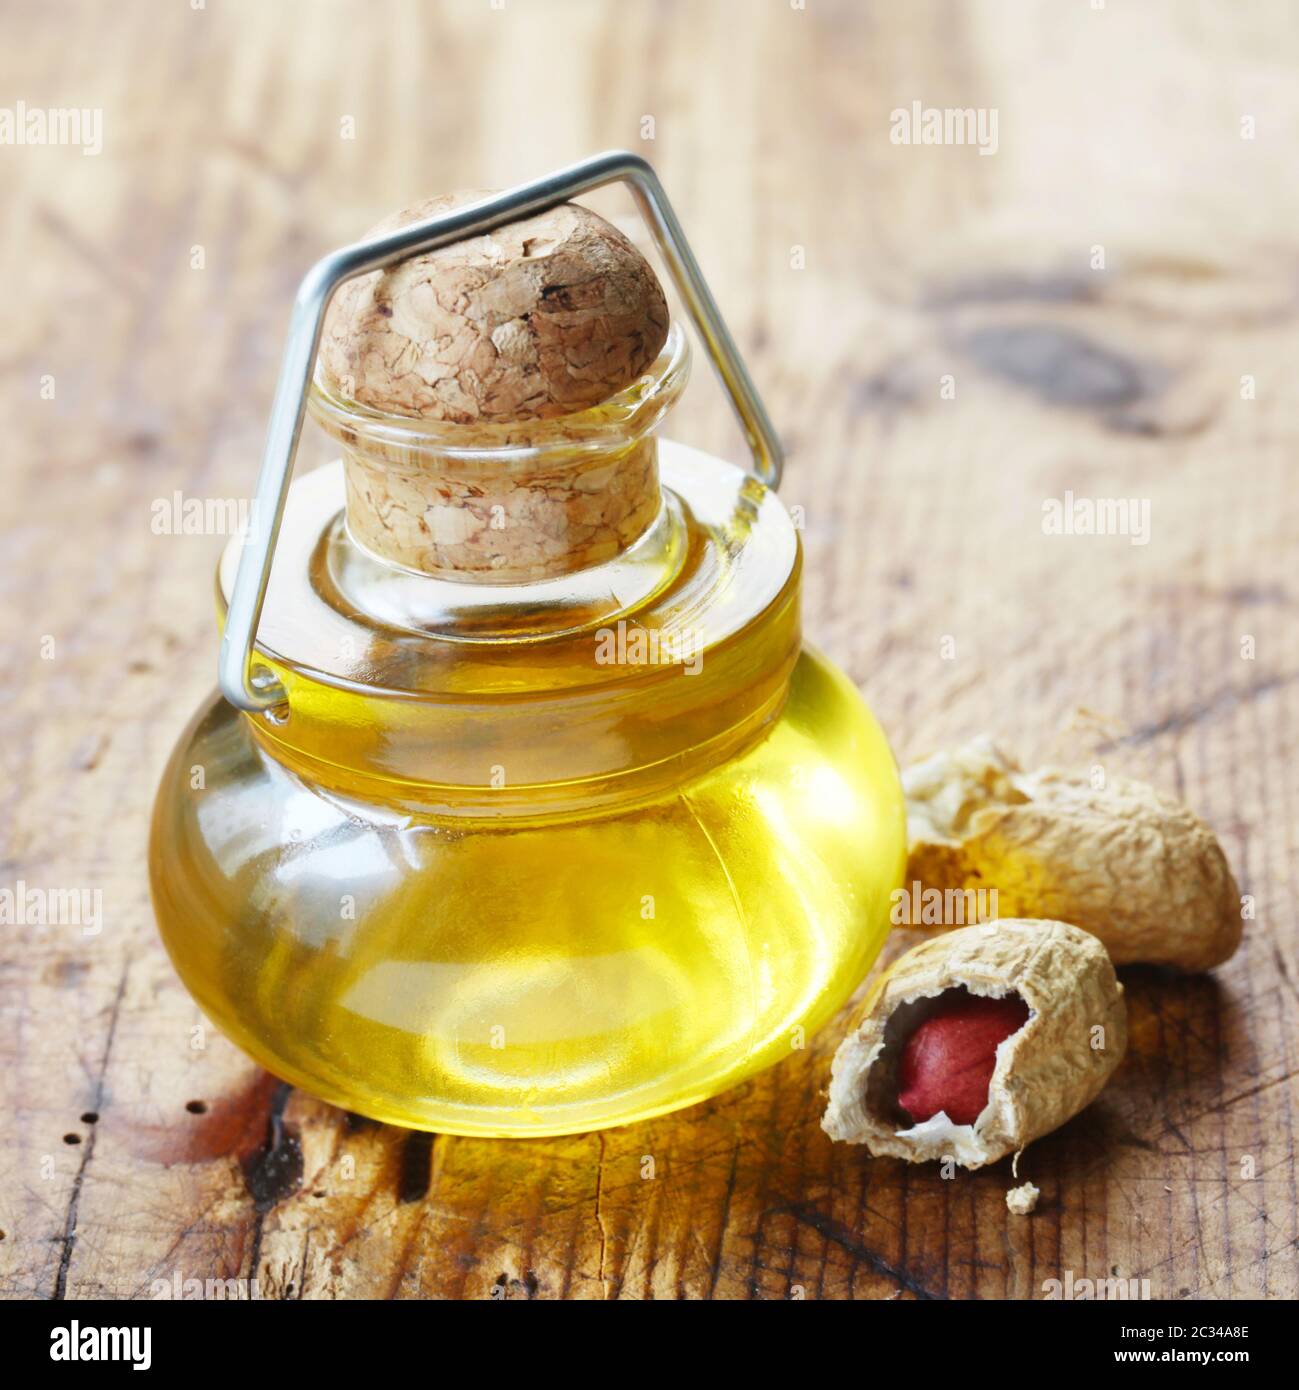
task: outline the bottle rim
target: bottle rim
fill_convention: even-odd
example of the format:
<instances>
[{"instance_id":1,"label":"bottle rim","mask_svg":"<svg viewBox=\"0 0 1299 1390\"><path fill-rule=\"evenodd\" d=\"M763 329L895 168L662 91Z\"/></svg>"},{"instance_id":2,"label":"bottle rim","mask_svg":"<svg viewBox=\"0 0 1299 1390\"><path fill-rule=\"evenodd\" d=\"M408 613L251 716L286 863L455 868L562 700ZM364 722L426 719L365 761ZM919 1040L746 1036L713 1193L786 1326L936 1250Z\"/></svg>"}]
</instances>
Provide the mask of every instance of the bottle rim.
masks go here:
<instances>
[{"instance_id":1,"label":"bottle rim","mask_svg":"<svg viewBox=\"0 0 1299 1390\"><path fill-rule=\"evenodd\" d=\"M601 403L571 414L523 421L459 423L383 413L342 397L323 383L318 365L307 397L310 414L330 436L362 452L392 450L405 459L426 454L445 462L526 463L560 450L573 456L610 451L649 434L674 404L688 381L691 355L688 337L679 322L672 320L662 352L639 378Z\"/></svg>"}]
</instances>

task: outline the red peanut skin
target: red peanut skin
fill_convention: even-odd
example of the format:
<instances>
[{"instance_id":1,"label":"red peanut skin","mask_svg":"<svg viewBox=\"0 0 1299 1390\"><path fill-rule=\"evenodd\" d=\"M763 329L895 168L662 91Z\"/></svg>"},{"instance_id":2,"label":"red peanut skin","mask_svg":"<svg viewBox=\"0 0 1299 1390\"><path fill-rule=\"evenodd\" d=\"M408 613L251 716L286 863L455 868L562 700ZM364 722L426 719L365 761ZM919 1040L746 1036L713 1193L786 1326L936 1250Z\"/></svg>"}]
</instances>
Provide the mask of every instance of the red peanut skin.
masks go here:
<instances>
[{"instance_id":1,"label":"red peanut skin","mask_svg":"<svg viewBox=\"0 0 1299 1390\"><path fill-rule=\"evenodd\" d=\"M917 1027L906 1042L900 1062L898 1103L916 1124L944 1111L954 1124L973 1124L987 1103L989 1084L995 1067L997 1046L1028 1021L1028 1007L1019 997L992 998L983 996L955 995L935 1014Z\"/></svg>"}]
</instances>

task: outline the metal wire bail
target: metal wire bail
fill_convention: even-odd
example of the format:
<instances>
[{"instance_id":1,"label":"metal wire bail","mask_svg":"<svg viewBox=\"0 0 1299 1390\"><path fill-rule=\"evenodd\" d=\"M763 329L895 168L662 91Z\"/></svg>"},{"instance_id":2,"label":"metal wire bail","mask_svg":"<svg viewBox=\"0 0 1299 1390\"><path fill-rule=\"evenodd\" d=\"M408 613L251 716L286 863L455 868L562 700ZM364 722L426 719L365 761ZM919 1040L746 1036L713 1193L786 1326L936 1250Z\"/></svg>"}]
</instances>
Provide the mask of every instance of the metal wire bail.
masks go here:
<instances>
[{"instance_id":1,"label":"metal wire bail","mask_svg":"<svg viewBox=\"0 0 1299 1390\"><path fill-rule=\"evenodd\" d=\"M747 437L757 478L774 490L780 482L784 453L743 361L703 277L661 183L647 161L628 151L602 153L500 194L408 226L379 239L341 248L320 259L303 278L295 297L289 333L274 398L250 522L244 539L219 654L219 685L226 700L246 712L267 711L286 704L286 690L268 669L254 670L255 641L300 434L326 308L337 288L351 278L543 211L583 193L616 182L627 182Z\"/></svg>"}]
</instances>

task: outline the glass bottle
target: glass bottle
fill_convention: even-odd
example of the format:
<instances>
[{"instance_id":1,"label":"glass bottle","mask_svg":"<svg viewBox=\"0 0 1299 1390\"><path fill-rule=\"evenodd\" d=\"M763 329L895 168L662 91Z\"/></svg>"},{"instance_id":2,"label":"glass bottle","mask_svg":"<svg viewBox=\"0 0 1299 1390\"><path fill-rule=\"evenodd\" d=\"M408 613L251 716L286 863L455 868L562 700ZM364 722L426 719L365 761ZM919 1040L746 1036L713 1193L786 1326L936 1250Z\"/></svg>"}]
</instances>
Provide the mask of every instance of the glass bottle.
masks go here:
<instances>
[{"instance_id":1,"label":"glass bottle","mask_svg":"<svg viewBox=\"0 0 1299 1390\"><path fill-rule=\"evenodd\" d=\"M285 697L273 709L242 711L214 694L181 737L158 790L150 847L151 882L160 931L181 977L207 1015L269 1071L340 1106L384 1121L455 1134L538 1137L626 1123L694 1103L787 1056L843 1005L878 953L905 858L904 812L895 766L883 735L852 684L800 638L801 552L796 529L774 493L742 469L656 435L688 377L688 345L679 325L642 379L602 405L558 419L469 428L373 413L313 383L309 410L343 453L290 488L257 638L257 661ZM236 539L218 566L218 605L224 619L241 557Z\"/></svg>"}]
</instances>

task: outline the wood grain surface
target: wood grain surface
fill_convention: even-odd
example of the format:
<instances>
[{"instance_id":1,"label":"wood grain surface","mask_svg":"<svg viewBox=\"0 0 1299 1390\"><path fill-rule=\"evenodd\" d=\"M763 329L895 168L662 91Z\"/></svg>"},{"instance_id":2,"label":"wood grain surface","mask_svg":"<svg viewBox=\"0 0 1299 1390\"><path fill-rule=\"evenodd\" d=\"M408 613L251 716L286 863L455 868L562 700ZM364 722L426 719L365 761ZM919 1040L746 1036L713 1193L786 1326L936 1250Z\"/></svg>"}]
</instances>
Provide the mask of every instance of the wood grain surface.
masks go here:
<instances>
[{"instance_id":1,"label":"wood grain surface","mask_svg":"<svg viewBox=\"0 0 1299 1390\"><path fill-rule=\"evenodd\" d=\"M1299 181L1299 10L1286 3L853 3L779 0L289 3L165 0L53 5L33 0L0 6L0 104L100 109L103 149L0 145L0 396L4 409L0 884L102 891L102 931L5 924L0 999L0 1293L15 1298L149 1297L178 1280L255 1280L262 1297L1040 1298L1049 1278L1141 1278L1157 1298L1295 1297L1299 614ZM1210 977L1127 970L1131 1053L1099 1102L1020 1161L1043 1195L1031 1218L1006 1213L1009 1164L951 1179L830 1143L817 1126L837 1027L752 1084L671 1118L600 1134L523 1143L425 1137L354 1120L267 1077L202 1022L155 938L143 857L151 796L169 746L215 678L211 578L222 538L153 533L155 499L249 495L295 283L312 259L415 197L452 188L502 186L611 145L640 149L656 163L792 454L784 498L806 514L807 630L860 684L904 761L986 728L1032 761L1048 757L1140 776L1188 800L1216 829L1256 913L1239 956ZM1149 500L1150 540L1043 534L1042 501L1066 495ZM997 149L892 144L890 113L912 105L996 109ZM671 432L736 459L742 447L719 392L701 371ZM634 211L617 192L591 200L631 231ZM312 436L302 465L328 457Z\"/></svg>"}]
</instances>

